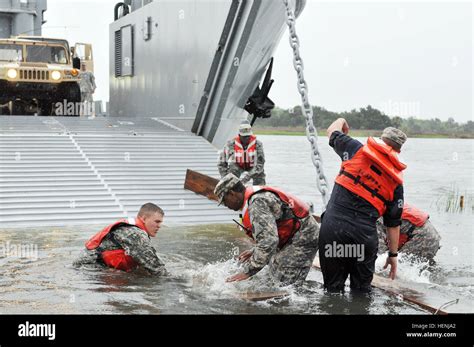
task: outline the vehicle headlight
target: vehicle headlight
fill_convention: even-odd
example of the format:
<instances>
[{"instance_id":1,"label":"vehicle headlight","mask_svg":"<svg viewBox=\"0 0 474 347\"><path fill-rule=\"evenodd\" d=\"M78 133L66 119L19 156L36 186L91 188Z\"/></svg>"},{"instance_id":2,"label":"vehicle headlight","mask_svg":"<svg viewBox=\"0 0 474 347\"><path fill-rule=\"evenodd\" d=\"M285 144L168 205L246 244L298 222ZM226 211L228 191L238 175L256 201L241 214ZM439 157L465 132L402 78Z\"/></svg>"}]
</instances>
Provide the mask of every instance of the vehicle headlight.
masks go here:
<instances>
[{"instance_id":1,"label":"vehicle headlight","mask_svg":"<svg viewBox=\"0 0 474 347\"><path fill-rule=\"evenodd\" d=\"M18 71L15 69L9 69L7 73L8 78L12 79L16 79L18 76Z\"/></svg>"},{"instance_id":2,"label":"vehicle headlight","mask_svg":"<svg viewBox=\"0 0 474 347\"><path fill-rule=\"evenodd\" d=\"M52 79L56 81L60 80L62 76L60 71L53 71L51 75Z\"/></svg>"},{"instance_id":3,"label":"vehicle headlight","mask_svg":"<svg viewBox=\"0 0 474 347\"><path fill-rule=\"evenodd\" d=\"M79 74L79 70L75 69L74 68L71 72L71 74L73 77L77 77Z\"/></svg>"}]
</instances>

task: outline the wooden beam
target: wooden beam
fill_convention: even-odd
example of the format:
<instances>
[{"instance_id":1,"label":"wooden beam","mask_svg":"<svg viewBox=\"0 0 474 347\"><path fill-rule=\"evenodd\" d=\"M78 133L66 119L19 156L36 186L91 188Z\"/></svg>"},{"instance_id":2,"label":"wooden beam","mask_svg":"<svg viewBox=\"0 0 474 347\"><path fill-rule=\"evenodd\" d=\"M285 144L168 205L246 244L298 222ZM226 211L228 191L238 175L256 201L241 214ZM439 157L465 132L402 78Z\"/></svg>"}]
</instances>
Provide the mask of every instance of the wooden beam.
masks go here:
<instances>
[{"instance_id":1,"label":"wooden beam","mask_svg":"<svg viewBox=\"0 0 474 347\"><path fill-rule=\"evenodd\" d=\"M264 301L272 299L279 299L284 298L290 295L288 292L283 291L281 292L248 292L236 293L234 296L239 299L252 301L256 302L260 301Z\"/></svg>"},{"instance_id":2,"label":"wooden beam","mask_svg":"<svg viewBox=\"0 0 474 347\"><path fill-rule=\"evenodd\" d=\"M187 170L185 182L184 189L188 190L200 195L207 197L209 200L218 201L218 197L214 193L215 188L219 182L219 180L192 170Z\"/></svg>"},{"instance_id":3,"label":"wooden beam","mask_svg":"<svg viewBox=\"0 0 474 347\"><path fill-rule=\"evenodd\" d=\"M219 182L219 180L198 172L188 169L187 171L184 188L185 189L208 198L209 200L218 201L217 197L214 193L215 188ZM314 215L315 220L319 223L321 223L321 217Z\"/></svg>"},{"instance_id":4,"label":"wooden beam","mask_svg":"<svg viewBox=\"0 0 474 347\"><path fill-rule=\"evenodd\" d=\"M397 282L381 276L375 275L372 282L372 287L377 288L389 294L400 298L404 301L412 303L434 314L442 315L446 315L449 313L432 306L427 302L425 295L416 291L415 290L400 286ZM313 268L321 270L319 260L319 258L316 258L313 263Z\"/></svg>"}]
</instances>

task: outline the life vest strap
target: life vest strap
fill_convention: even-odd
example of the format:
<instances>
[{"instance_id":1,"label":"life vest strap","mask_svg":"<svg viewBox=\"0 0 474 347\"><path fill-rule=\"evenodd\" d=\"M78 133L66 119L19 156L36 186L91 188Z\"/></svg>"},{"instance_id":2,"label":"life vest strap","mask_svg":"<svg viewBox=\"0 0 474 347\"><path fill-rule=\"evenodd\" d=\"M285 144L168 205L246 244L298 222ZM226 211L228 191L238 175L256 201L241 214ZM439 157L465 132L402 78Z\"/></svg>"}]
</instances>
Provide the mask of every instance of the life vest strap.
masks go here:
<instances>
[{"instance_id":1,"label":"life vest strap","mask_svg":"<svg viewBox=\"0 0 474 347\"><path fill-rule=\"evenodd\" d=\"M364 183L359 180L361 180L361 176L357 176L357 177L354 176L348 172L343 170L341 170L339 175L342 175L347 177L353 180L355 185L360 184L363 188L371 193L373 197L375 197L379 199L387 205L389 203L388 202L382 195L378 193L378 189L373 189L368 186Z\"/></svg>"}]
</instances>

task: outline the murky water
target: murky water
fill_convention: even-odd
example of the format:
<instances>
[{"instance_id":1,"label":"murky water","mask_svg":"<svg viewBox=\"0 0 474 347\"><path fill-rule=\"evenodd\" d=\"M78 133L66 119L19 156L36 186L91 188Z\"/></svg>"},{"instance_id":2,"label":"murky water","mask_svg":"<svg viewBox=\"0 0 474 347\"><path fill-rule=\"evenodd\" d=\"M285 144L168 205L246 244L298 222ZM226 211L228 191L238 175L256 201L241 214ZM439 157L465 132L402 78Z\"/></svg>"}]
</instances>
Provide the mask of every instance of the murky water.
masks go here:
<instances>
[{"instance_id":1,"label":"murky water","mask_svg":"<svg viewBox=\"0 0 474 347\"><path fill-rule=\"evenodd\" d=\"M454 139L409 139L404 148L400 159L409 166L405 173L405 197L406 201L428 212L432 222L442 237L442 246L436 257L437 267L425 271L426 264L417 264L402 258L399 268L399 280L405 284L431 296L445 294L450 298L461 298L461 303L457 306L458 310L474 312L474 230L473 208L474 186L474 140ZM315 170L310 161L309 143L305 137L289 137L261 136L267 155L267 169L271 184L287 188L306 200L316 202L316 211L321 211L321 199L316 187ZM324 169L331 185L340 169L340 159L329 146L326 139L320 138L319 144L324 161ZM462 213L446 212L449 196L454 193L465 196L465 208ZM381 270L385 260L379 256L376 269ZM358 139L364 143L367 139Z\"/></svg>"},{"instance_id":2,"label":"murky water","mask_svg":"<svg viewBox=\"0 0 474 347\"><path fill-rule=\"evenodd\" d=\"M207 313L212 314L281 313L382 313L403 312L418 313L418 309L402 304L380 292L376 292L370 300L349 297L325 297L320 285L321 277L315 270L310 276L311 281L303 289L284 288L291 293L289 297L261 302L252 302L240 297L245 293L275 291L267 283L265 271L252 281L235 284L225 284L225 278L237 271L239 267L233 259L235 247L246 247L241 234L231 225L191 228L164 228L155 244L168 266L171 276L167 278L156 278L138 273L126 273L94 268L77 270L71 266L71 262L79 253L85 240L94 228L39 230L29 229L21 232L3 233L0 242L7 239L13 244L29 242L39 245L38 260L20 260L13 258L1 259L1 266L5 270L0 281L0 313L40 313L61 314L65 313L94 314L194 314Z\"/></svg>"},{"instance_id":3,"label":"murky water","mask_svg":"<svg viewBox=\"0 0 474 347\"><path fill-rule=\"evenodd\" d=\"M395 314L425 313L420 309L377 290L369 297L354 297L349 294L332 296L324 295L322 288L322 275L316 270L312 270L304 287L296 289L292 287L284 288L290 295L284 298L255 302L244 299L243 293L276 291L268 282L265 270L250 281L234 284L225 284L225 278L239 270L233 258L237 247L241 250L248 246L242 234L232 225L191 227L164 227L153 241L172 275L167 278L154 278L141 273L130 274L95 268L78 270L72 267L72 262L80 253L86 240L102 226L90 227L8 230L0 230L0 246L8 249L11 254L0 254L0 313L71 314L244 314L252 313L273 314L307 313L316 314L344 313ZM454 185L463 194L473 194L473 140L420 140L408 142L403 158L410 165L406 175L406 200L430 212L432 221L441 233L443 247L438 253L436 266L429 268L424 264L417 264L402 256L399 271L400 282L429 296L440 296L447 299L460 299L459 311L474 312L473 244L472 209L463 213L444 212L442 200ZM315 191L314 171L308 156L309 146L304 138L262 136L266 149L269 184L283 187L315 203L317 211L321 203ZM336 174L340 161L321 140L326 172L331 181ZM377 267L380 271L385 259L378 258ZM27 259L18 259L22 255L27 255Z\"/></svg>"}]
</instances>

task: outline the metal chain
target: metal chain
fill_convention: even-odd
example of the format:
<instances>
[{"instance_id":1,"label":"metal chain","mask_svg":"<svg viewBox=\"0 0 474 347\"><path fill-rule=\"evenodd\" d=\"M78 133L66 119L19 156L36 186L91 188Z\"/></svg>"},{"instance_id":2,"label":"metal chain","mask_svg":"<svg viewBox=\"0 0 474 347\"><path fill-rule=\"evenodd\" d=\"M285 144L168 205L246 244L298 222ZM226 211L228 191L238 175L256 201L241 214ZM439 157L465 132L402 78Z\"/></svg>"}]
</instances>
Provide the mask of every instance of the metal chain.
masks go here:
<instances>
[{"instance_id":1,"label":"metal chain","mask_svg":"<svg viewBox=\"0 0 474 347\"><path fill-rule=\"evenodd\" d=\"M297 73L298 81L298 89L302 99L302 110L306 120L306 131L308 140L311 145L311 157L317 173L317 187L322 196L324 211L329 201L330 195L328 181L324 173L322 157L317 144L318 140L317 130L313 121L313 109L309 102L308 85L304 76L304 67L302 58L301 58L299 49L300 47L299 39L296 32L296 19L294 13L289 4L289 0L282 0L286 8L287 23L289 28L290 38L290 44L293 50L294 58L294 66Z\"/></svg>"}]
</instances>

